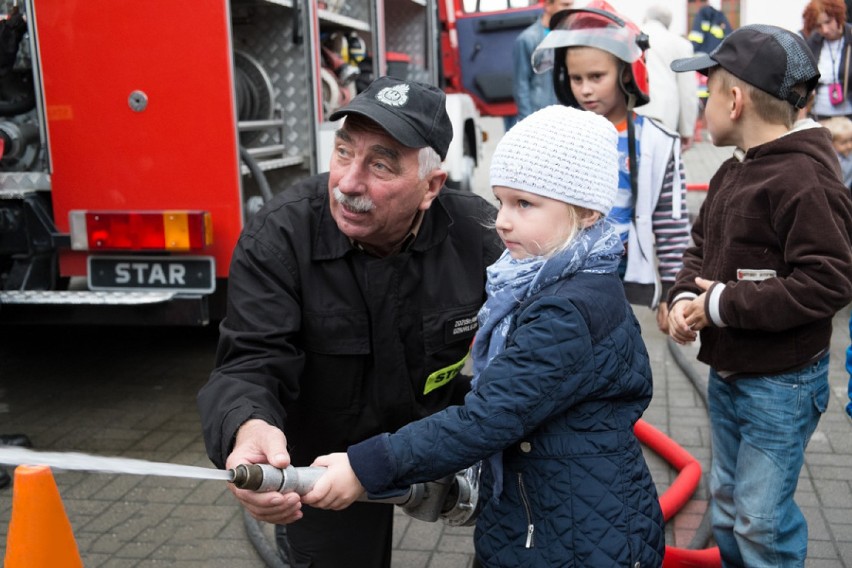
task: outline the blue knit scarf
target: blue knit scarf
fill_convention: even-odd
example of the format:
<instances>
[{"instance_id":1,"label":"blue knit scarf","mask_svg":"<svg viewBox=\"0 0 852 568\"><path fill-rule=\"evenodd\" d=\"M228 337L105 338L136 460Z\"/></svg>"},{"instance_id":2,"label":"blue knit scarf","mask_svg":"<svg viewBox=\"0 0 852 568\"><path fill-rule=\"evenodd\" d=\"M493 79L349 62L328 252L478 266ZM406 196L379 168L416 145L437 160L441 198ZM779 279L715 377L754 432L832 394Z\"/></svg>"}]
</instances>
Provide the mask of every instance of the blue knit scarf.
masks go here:
<instances>
[{"instance_id":1,"label":"blue knit scarf","mask_svg":"<svg viewBox=\"0 0 852 568\"><path fill-rule=\"evenodd\" d=\"M473 364L473 390L477 389L480 376L491 360L505 350L508 333L519 306L525 299L554 283L580 272L595 273L610 273L616 271L623 254L623 246L613 224L604 218L580 231L567 248L550 257L539 256L516 260L511 257L507 249L493 265L487 269L486 300L478 315L479 325L472 348ZM494 477L493 497L498 499L502 489L502 452L488 458Z\"/></svg>"}]
</instances>

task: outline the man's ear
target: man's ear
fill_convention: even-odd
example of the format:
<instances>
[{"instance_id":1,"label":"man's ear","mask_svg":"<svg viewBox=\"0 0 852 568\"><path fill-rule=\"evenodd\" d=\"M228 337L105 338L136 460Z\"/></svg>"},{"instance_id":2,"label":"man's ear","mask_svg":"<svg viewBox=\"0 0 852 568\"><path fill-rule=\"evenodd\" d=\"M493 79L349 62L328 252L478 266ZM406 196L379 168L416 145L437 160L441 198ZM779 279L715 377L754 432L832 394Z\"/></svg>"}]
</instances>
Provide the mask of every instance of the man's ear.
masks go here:
<instances>
[{"instance_id":1,"label":"man's ear","mask_svg":"<svg viewBox=\"0 0 852 568\"><path fill-rule=\"evenodd\" d=\"M447 179L448 173L441 169L434 169L426 178L427 187L420 204L420 210L425 210L429 208L434 200L439 194Z\"/></svg>"}]
</instances>

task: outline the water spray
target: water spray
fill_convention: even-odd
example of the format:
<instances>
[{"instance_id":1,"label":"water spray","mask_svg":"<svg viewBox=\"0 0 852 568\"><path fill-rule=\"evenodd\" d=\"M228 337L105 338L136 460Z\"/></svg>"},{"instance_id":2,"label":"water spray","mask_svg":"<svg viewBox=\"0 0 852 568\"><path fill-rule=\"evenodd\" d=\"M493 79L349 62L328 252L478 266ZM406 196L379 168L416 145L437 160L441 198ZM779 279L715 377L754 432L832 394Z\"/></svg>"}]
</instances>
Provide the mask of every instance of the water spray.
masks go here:
<instances>
[{"instance_id":1,"label":"water spray","mask_svg":"<svg viewBox=\"0 0 852 568\"><path fill-rule=\"evenodd\" d=\"M107 473L142 475L232 481L233 475L231 470L227 471L204 467L148 461L140 459L117 457L107 457L74 452L46 452L11 446L0 446L0 465L43 465L62 470L85 471Z\"/></svg>"}]
</instances>

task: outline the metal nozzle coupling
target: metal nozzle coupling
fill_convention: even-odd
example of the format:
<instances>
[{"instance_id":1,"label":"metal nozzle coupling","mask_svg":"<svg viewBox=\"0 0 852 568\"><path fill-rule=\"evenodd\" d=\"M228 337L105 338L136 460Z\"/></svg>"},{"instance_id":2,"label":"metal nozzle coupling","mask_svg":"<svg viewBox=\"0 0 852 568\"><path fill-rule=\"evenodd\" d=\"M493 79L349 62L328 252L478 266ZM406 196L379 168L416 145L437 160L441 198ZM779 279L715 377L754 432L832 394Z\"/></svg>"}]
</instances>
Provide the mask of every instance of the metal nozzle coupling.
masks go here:
<instances>
[{"instance_id":1,"label":"metal nozzle coupling","mask_svg":"<svg viewBox=\"0 0 852 568\"><path fill-rule=\"evenodd\" d=\"M232 474L232 482L237 488L261 492L276 491L282 493L296 492L300 495L307 494L326 469L321 467L297 467L289 466L283 470L267 464L240 464L231 470Z\"/></svg>"}]
</instances>

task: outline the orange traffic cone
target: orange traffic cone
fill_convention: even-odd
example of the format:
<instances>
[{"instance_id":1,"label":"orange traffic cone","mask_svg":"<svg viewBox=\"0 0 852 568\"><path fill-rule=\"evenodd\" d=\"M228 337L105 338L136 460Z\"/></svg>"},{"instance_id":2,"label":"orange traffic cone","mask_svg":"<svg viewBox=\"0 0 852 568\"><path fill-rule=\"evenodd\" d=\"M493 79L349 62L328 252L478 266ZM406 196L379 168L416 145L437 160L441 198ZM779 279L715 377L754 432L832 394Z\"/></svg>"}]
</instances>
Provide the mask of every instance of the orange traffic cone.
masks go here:
<instances>
[{"instance_id":1,"label":"orange traffic cone","mask_svg":"<svg viewBox=\"0 0 852 568\"><path fill-rule=\"evenodd\" d=\"M50 468L46 466L32 466L20 465L15 470L11 517L7 536L5 560L5 568L82 568L83 564L79 554L77 544Z\"/></svg>"}]
</instances>

